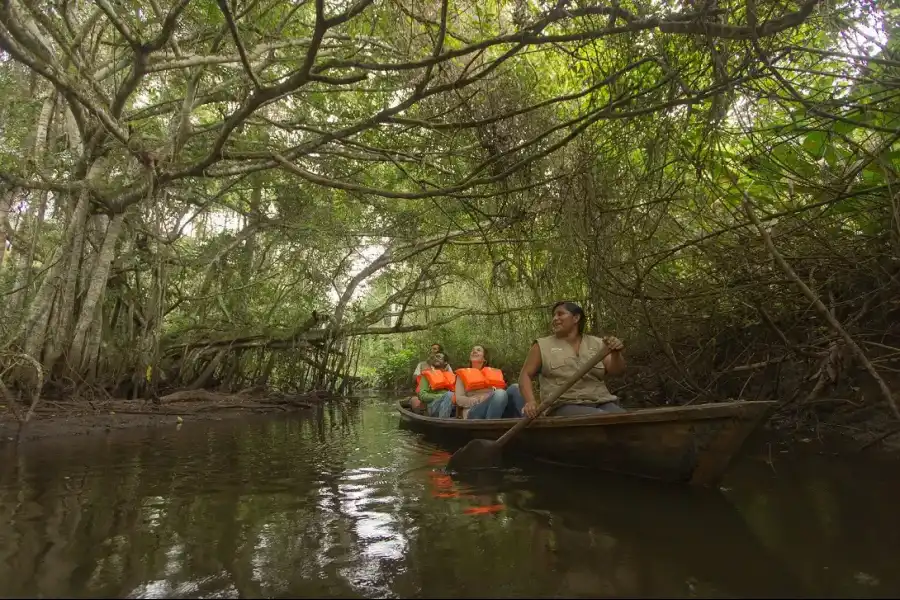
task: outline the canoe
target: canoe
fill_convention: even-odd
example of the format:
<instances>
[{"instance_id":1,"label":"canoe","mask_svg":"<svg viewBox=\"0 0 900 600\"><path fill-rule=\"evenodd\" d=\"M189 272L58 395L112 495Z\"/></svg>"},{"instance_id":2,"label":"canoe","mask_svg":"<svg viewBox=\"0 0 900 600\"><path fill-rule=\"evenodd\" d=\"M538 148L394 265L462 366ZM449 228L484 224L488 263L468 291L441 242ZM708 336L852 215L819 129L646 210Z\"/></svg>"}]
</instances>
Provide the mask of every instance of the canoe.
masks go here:
<instances>
[{"instance_id":1,"label":"canoe","mask_svg":"<svg viewBox=\"0 0 900 600\"><path fill-rule=\"evenodd\" d=\"M749 435L766 419L776 402L771 401L734 401L728 402L634 410L630 412L579 416L538 418L517 434L507 446L505 452L569 465L666 481L706 486L717 485ZM411 411L402 399L397 405L402 422L412 429L461 444L473 438L496 439L516 423L516 419L471 420L434 418Z\"/></svg>"}]
</instances>

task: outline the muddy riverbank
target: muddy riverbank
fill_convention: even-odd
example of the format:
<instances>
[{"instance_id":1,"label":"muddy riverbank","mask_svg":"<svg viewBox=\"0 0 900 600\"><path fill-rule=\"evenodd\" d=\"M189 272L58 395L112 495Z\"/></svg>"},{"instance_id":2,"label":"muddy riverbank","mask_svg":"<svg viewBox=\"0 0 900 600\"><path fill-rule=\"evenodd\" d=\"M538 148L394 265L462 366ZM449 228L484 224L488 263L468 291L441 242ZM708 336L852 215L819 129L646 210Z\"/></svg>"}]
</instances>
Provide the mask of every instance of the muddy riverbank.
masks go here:
<instances>
[{"instance_id":1,"label":"muddy riverbank","mask_svg":"<svg viewBox=\"0 0 900 600\"><path fill-rule=\"evenodd\" d=\"M29 422L23 426L20 421L25 408L10 411L8 406L0 406L0 445L50 438L64 439L108 433L112 431L139 428L180 427L187 423L198 423L250 418L259 415L275 415L310 411L331 402L349 400L344 398L322 394L288 395L251 393L228 394L198 390L173 392L157 403L143 400L69 401L43 401ZM778 453L790 451L808 452L830 456L863 454L891 459L900 454L900 435L846 435L832 428L784 428L771 421L756 432L746 444L760 451ZM368 397L377 392L367 391L356 397Z\"/></svg>"},{"instance_id":2,"label":"muddy riverbank","mask_svg":"<svg viewBox=\"0 0 900 600\"><path fill-rule=\"evenodd\" d=\"M12 411L8 405L0 408L0 444L48 438L64 438L106 433L113 430L153 427L178 427L187 422L216 421L245 418L249 415L266 414L278 414L308 411L321 404L335 398L316 394L298 395L226 394L203 391L181 391L164 396L157 401L113 399L101 401L61 401L43 400L28 423L22 423L26 408L19 406Z\"/></svg>"}]
</instances>

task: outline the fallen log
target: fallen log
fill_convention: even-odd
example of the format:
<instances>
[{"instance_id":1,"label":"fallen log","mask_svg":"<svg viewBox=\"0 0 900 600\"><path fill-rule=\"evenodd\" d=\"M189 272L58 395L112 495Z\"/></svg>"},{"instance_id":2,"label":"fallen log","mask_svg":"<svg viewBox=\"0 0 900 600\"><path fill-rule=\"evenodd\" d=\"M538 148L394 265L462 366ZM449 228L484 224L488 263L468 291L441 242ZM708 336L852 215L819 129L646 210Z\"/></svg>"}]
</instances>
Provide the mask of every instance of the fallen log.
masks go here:
<instances>
[{"instance_id":1,"label":"fallen log","mask_svg":"<svg viewBox=\"0 0 900 600\"><path fill-rule=\"evenodd\" d=\"M245 400L253 400L246 396L213 392L205 390L181 390L166 395L159 398L161 403L173 403L194 401L211 402L219 402L228 401L235 402Z\"/></svg>"},{"instance_id":2,"label":"fallen log","mask_svg":"<svg viewBox=\"0 0 900 600\"><path fill-rule=\"evenodd\" d=\"M275 409L283 411L287 410L283 405L264 403L259 403L250 401L252 402L240 404L215 404L198 407L194 412L207 412L219 410L236 409Z\"/></svg>"}]
</instances>

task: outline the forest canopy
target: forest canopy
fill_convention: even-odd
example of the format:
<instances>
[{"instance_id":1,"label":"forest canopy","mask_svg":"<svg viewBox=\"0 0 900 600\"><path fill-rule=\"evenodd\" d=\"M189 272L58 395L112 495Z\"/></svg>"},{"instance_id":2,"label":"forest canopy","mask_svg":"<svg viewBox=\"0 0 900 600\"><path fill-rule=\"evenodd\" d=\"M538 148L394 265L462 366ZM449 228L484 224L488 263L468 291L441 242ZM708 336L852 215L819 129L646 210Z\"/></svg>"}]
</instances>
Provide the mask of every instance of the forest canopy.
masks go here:
<instances>
[{"instance_id":1,"label":"forest canopy","mask_svg":"<svg viewBox=\"0 0 900 600\"><path fill-rule=\"evenodd\" d=\"M5 386L55 385L64 389L172 386L332 386L353 365L382 384L399 384L435 336L462 360L473 342L487 344L513 374L535 335L545 331L549 304L563 297L584 303L593 331L616 331L648 368L642 380L666 398L747 394L816 397L860 357L826 321L773 256L770 245L887 377L895 371L900 225L900 100L900 7L871 0L543 1L527 0L149 0L7 0L0 4L0 303L0 372Z\"/></svg>"}]
</instances>

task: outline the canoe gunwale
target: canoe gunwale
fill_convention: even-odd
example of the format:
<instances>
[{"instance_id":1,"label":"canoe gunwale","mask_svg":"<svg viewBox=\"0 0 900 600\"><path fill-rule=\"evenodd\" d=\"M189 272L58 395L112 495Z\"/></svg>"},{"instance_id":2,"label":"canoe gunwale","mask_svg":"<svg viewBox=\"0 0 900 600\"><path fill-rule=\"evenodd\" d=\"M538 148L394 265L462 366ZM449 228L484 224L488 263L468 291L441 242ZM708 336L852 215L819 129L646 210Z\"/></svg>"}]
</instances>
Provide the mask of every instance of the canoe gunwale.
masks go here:
<instances>
[{"instance_id":1,"label":"canoe gunwale","mask_svg":"<svg viewBox=\"0 0 900 600\"><path fill-rule=\"evenodd\" d=\"M560 429L574 427L595 427L625 424L658 423L694 421L729 418L736 418L747 421L755 421L763 417L777 402L771 401L734 401L718 403L643 409L624 412L589 415L550 417L541 417L535 420L529 425L528 429ZM454 418L439 418L418 414L402 406L401 401L397 404L399 412L406 420L437 429L452 430L487 430L508 429L518 422L516 418L471 420Z\"/></svg>"}]
</instances>

